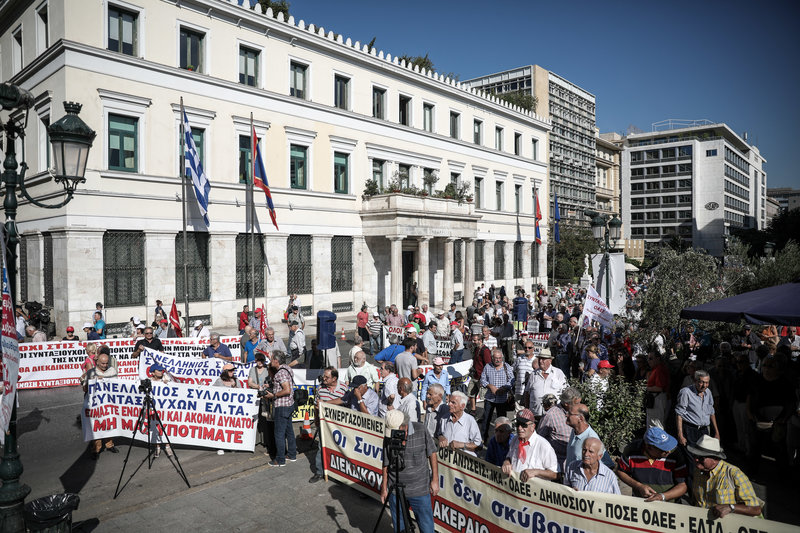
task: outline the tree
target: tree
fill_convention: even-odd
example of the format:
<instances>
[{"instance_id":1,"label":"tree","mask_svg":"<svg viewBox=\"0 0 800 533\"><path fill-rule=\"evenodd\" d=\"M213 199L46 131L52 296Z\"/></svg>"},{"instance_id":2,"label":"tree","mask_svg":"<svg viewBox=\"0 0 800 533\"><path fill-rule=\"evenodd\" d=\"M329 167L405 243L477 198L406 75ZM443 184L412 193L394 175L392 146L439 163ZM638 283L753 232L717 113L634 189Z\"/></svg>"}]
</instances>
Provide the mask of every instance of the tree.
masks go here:
<instances>
[{"instance_id":1,"label":"tree","mask_svg":"<svg viewBox=\"0 0 800 533\"><path fill-rule=\"evenodd\" d=\"M597 253L598 247L589 229L562 225L560 229L560 236L561 242L557 244L551 239L548 249L548 278L553 279L553 267L552 254L555 254L556 280L564 282L577 282L576 277L580 277L584 270L584 259L587 254ZM554 235L552 226L549 235Z\"/></svg>"},{"instance_id":2,"label":"tree","mask_svg":"<svg viewBox=\"0 0 800 533\"><path fill-rule=\"evenodd\" d=\"M268 8L272 8L273 16L275 16L279 13L283 13L284 19L288 19L289 15L290 15L289 10L290 4L284 0L274 2L269 0L257 0L257 2L250 5L253 9L257 3L260 5L265 13Z\"/></svg>"},{"instance_id":3,"label":"tree","mask_svg":"<svg viewBox=\"0 0 800 533\"><path fill-rule=\"evenodd\" d=\"M399 57L400 61L405 61L410 65L419 67L421 71L429 70L434 71L434 65L432 61L429 57L428 53L426 53L425 56L412 56L405 54Z\"/></svg>"},{"instance_id":4,"label":"tree","mask_svg":"<svg viewBox=\"0 0 800 533\"><path fill-rule=\"evenodd\" d=\"M492 93L496 97L514 105L518 106L528 111L536 112L536 110L538 103L538 99L536 96L520 91L510 92L498 94Z\"/></svg>"},{"instance_id":5,"label":"tree","mask_svg":"<svg viewBox=\"0 0 800 533\"><path fill-rule=\"evenodd\" d=\"M767 228L763 230L758 230L753 228L741 229L733 229L732 233L749 248L748 256L753 257L763 256L766 242L774 243L776 250L781 250L791 241L800 242L800 208L795 209L783 211L773 218Z\"/></svg>"}]
</instances>

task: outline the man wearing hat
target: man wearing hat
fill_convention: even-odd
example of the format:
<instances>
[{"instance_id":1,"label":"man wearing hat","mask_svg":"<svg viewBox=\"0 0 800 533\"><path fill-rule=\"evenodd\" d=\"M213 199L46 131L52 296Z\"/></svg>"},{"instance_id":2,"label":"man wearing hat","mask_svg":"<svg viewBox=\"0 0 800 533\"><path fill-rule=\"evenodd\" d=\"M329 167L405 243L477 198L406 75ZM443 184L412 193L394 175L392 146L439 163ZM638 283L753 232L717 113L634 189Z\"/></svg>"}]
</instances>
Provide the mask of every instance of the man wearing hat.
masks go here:
<instances>
[{"instance_id":1,"label":"man wearing hat","mask_svg":"<svg viewBox=\"0 0 800 533\"><path fill-rule=\"evenodd\" d=\"M427 372L423 380L421 388L421 398L426 398L427 389L432 384L437 383L443 387L446 396L449 396L450 392L450 384L449 373L444 370L444 360L440 357L436 357L433 362L433 369Z\"/></svg>"},{"instance_id":2,"label":"man wearing hat","mask_svg":"<svg viewBox=\"0 0 800 533\"><path fill-rule=\"evenodd\" d=\"M688 444L687 449L693 456L695 465L698 471L693 478L692 491L697 506L709 509L717 516L721 518L728 514L733 513L749 516L760 516L762 511L763 503L756 495L749 479L739 468L725 461L726 456L717 439L704 434L696 444Z\"/></svg>"},{"instance_id":3,"label":"man wearing hat","mask_svg":"<svg viewBox=\"0 0 800 533\"><path fill-rule=\"evenodd\" d=\"M172 376L167 372L164 366L157 362L150 365L149 369L149 376L152 381L166 384L173 380Z\"/></svg>"},{"instance_id":4,"label":"man wearing hat","mask_svg":"<svg viewBox=\"0 0 800 533\"><path fill-rule=\"evenodd\" d=\"M95 330L92 323L88 322L83 324L83 329L87 336L87 341L100 340L100 336Z\"/></svg>"},{"instance_id":5,"label":"man wearing hat","mask_svg":"<svg viewBox=\"0 0 800 533\"><path fill-rule=\"evenodd\" d=\"M454 320L450 322L450 332L451 330L450 339L451 343L450 364L454 364L459 362L463 359L464 345L464 338L458 321Z\"/></svg>"},{"instance_id":6,"label":"man wearing hat","mask_svg":"<svg viewBox=\"0 0 800 533\"><path fill-rule=\"evenodd\" d=\"M505 474L510 476L512 472L518 472L523 483L535 477L552 481L556 479L558 470L556 454L551 445L542 437L535 432L535 414L529 409L522 409L516 413L516 418L514 422L516 433L511 439L508 454L502 465L502 469Z\"/></svg>"},{"instance_id":7,"label":"man wearing hat","mask_svg":"<svg viewBox=\"0 0 800 533\"><path fill-rule=\"evenodd\" d=\"M396 483L403 483L406 498L413 511L421 533L434 533L433 510L431 496L435 497L439 490L438 466L435 443L422 424L410 422L408 416L397 409L387 413L385 424L385 437L391 437L393 431L400 431L405 434L403 455L405 468L396 473L394 468L390 468L390 456L387 438L383 453L383 472L381 488L381 500L384 504L388 498L394 531L398 533L406 530L407 526L398 510L394 495L389 492Z\"/></svg>"},{"instance_id":8,"label":"man wearing hat","mask_svg":"<svg viewBox=\"0 0 800 533\"><path fill-rule=\"evenodd\" d=\"M210 332L208 328L204 326L202 320L196 320L193 324L193 329L190 333L189 337L200 338L206 338L210 337Z\"/></svg>"},{"instance_id":9,"label":"man wearing hat","mask_svg":"<svg viewBox=\"0 0 800 533\"><path fill-rule=\"evenodd\" d=\"M350 390L346 393L342 399L343 405L366 414L370 414L374 416L378 416L379 404L379 399L378 395L373 389L369 387L366 377L362 375L356 375L350 382Z\"/></svg>"},{"instance_id":10,"label":"man wearing hat","mask_svg":"<svg viewBox=\"0 0 800 533\"><path fill-rule=\"evenodd\" d=\"M370 355L375 355L380 351L382 344L382 329L383 325L379 313L375 311L367 323L367 329L369 333L370 351Z\"/></svg>"},{"instance_id":11,"label":"man wearing hat","mask_svg":"<svg viewBox=\"0 0 800 533\"><path fill-rule=\"evenodd\" d=\"M76 341L80 340L78 336L74 334L74 327L70 326L69 325L66 329L66 336L62 338L62 341Z\"/></svg>"},{"instance_id":12,"label":"man wearing hat","mask_svg":"<svg viewBox=\"0 0 800 533\"><path fill-rule=\"evenodd\" d=\"M530 376L527 385L525 394L528 398L523 398L523 403L529 406L530 410L538 417L542 416L543 412L541 401L545 394L552 394L559 396L561 392L567 385L567 381L565 375L559 368L552 366L553 356L548 348L544 348L537 354L537 358L539 365L539 369L533 372Z\"/></svg>"},{"instance_id":13,"label":"man wearing hat","mask_svg":"<svg viewBox=\"0 0 800 533\"><path fill-rule=\"evenodd\" d=\"M161 340L169 338L175 338L176 334L170 325L168 319L163 318L159 320L159 324L157 328L154 332L154 334L157 338Z\"/></svg>"},{"instance_id":14,"label":"man wearing hat","mask_svg":"<svg viewBox=\"0 0 800 533\"><path fill-rule=\"evenodd\" d=\"M677 440L659 427L651 427L646 432L643 439L634 440L617 460L617 476L626 484L630 486L637 495L644 497L646 502L661 501L675 501L688 491L687 482L688 469L680 453L676 451Z\"/></svg>"},{"instance_id":15,"label":"man wearing hat","mask_svg":"<svg viewBox=\"0 0 800 533\"><path fill-rule=\"evenodd\" d=\"M589 378L589 386L593 389L597 396L597 409L601 410L603 406L603 399L609 387L609 378L614 365L607 360L600 360L597 366L597 371Z\"/></svg>"}]
</instances>

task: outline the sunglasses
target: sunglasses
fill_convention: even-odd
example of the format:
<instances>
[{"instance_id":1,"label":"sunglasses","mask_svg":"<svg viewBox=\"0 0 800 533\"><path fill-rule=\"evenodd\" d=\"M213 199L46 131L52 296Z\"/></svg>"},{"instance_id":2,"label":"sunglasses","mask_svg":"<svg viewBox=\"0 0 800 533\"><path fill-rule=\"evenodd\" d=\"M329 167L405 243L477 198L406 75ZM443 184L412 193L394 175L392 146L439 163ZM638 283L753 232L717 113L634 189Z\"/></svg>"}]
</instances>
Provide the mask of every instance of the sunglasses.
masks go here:
<instances>
[{"instance_id":1,"label":"sunglasses","mask_svg":"<svg viewBox=\"0 0 800 533\"><path fill-rule=\"evenodd\" d=\"M516 421L515 423L516 427L520 427L527 428L531 423L532 422L522 421Z\"/></svg>"}]
</instances>

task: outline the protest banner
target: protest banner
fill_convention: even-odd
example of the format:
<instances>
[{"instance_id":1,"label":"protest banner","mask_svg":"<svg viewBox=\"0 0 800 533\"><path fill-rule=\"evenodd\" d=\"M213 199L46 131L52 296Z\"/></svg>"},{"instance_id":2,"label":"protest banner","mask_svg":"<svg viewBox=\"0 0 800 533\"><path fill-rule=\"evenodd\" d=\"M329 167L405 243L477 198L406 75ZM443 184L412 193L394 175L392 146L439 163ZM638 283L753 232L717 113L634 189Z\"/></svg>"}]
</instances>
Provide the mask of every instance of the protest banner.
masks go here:
<instances>
[{"instance_id":1,"label":"protest banner","mask_svg":"<svg viewBox=\"0 0 800 533\"><path fill-rule=\"evenodd\" d=\"M68 386L77 386L82 373L81 366L86 357L85 348L87 341L54 341L42 343L19 343L20 360L19 379L19 389L35 389ZM123 339L107 339L93 342L99 346L105 344L110 348L112 357L117 360L118 374L121 378L135 378L139 372L139 360L132 357L135 341L129 338ZM165 354L199 357L208 344L208 339L186 338L162 339ZM235 360L240 356L240 337L232 336L219 339L230 348Z\"/></svg>"},{"instance_id":2,"label":"protest banner","mask_svg":"<svg viewBox=\"0 0 800 533\"><path fill-rule=\"evenodd\" d=\"M604 301L593 287L588 288L586 299L584 306L583 315L590 320L595 320L607 328L612 328L614 321L613 316L606 305Z\"/></svg>"},{"instance_id":3,"label":"protest banner","mask_svg":"<svg viewBox=\"0 0 800 533\"><path fill-rule=\"evenodd\" d=\"M0 248L3 256L2 263L2 330L0 336L0 342L2 346L2 400L0 404L0 443L5 443L5 435L8 430L16 398L18 383L19 353L17 334L15 327L15 314L11 296L5 259L5 245ZM2 240L2 231L0 231L0 240Z\"/></svg>"},{"instance_id":4,"label":"protest banner","mask_svg":"<svg viewBox=\"0 0 800 533\"><path fill-rule=\"evenodd\" d=\"M255 445L258 404L255 390L200 386L178 383L165 385L153 381L151 395L167 435L172 443L219 449L253 451ZM144 394L139 392L139 381L117 379L90 380L81 415L84 441L107 438L132 436L144 399ZM136 440L147 442L151 437L147 423L136 434Z\"/></svg>"},{"instance_id":5,"label":"protest banner","mask_svg":"<svg viewBox=\"0 0 800 533\"><path fill-rule=\"evenodd\" d=\"M795 526L731 513L723 519L710 519L708 509L670 503L646 503L640 498L591 492L579 492L558 483L535 479L522 483L516 474L506 477L498 467L463 452L442 447L437 454L440 492L433 500L433 514L437 531L452 532L518 532L565 533L569 532L616 533L622 531L664 533L688 532L693 533L786 533L797 530ZM321 411L321 432L324 465L327 475L379 500L382 477L383 419L337 406L323 404Z\"/></svg>"}]
</instances>

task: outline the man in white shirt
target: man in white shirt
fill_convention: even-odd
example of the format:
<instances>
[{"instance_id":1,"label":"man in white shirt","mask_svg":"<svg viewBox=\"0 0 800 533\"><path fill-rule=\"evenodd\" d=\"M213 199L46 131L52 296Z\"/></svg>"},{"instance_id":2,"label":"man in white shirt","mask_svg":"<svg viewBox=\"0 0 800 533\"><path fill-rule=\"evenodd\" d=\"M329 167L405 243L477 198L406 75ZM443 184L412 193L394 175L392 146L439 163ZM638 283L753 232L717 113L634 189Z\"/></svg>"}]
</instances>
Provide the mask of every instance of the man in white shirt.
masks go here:
<instances>
[{"instance_id":1,"label":"man in white shirt","mask_svg":"<svg viewBox=\"0 0 800 533\"><path fill-rule=\"evenodd\" d=\"M424 303L421 307L422 314L424 315L426 320L426 324L430 324L431 320L435 320L435 316L430 310L429 312L429 308L428 304Z\"/></svg>"},{"instance_id":2,"label":"man in white shirt","mask_svg":"<svg viewBox=\"0 0 800 533\"><path fill-rule=\"evenodd\" d=\"M393 362L384 361L380 368L380 375L383 381L383 387L381 391L379 409L379 416L384 417L390 405L394 408L398 407L400 399L398 392L398 378L395 372L395 366Z\"/></svg>"},{"instance_id":3,"label":"man in white shirt","mask_svg":"<svg viewBox=\"0 0 800 533\"><path fill-rule=\"evenodd\" d=\"M519 473L521 481L525 482L534 477L551 481L556 479L558 468L556 454L549 442L535 432L535 422L533 413L529 408L518 411L515 419L516 433L512 438L509 444L509 452L502 466L503 471L507 476L514 472Z\"/></svg>"},{"instance_id":4,"label":"man in white shirt","mask_svg":"<svg viewBox=\"0 0 800 533\"><path fill-rule=\"evenodd\" d=\"M210 338L210 330L204 326L201 320L196 320L193 325L193 329L190 334L190 337L199 338Z\"/></svg>"},{"instance_id":5,"label":"man in white shirt","mask_svg":"<svg viewBox=\"0 0 800 533\"><path fill-rule=\"evenodd\" d=\"M541 403L542 398L547 394L552 394L559 398L561 392L567 385L567 380L563 372L552 364L553 356L548 348L544 348L537 355L539 365L539 369L535 371L531 374L528 382L523 400L523 405L528 405L530 409L537 417L542 416L543 410Z\"/></svg>"},{"instance_id":6,"label":"man in white shirt","mask_svg":"<svg viewBox=\"0 0 800 533\"><path fill-rule=\"evenodd\" d=\"M482 445L482 437L477 422L471 415L465 412L467 397L463 392L452 392L447 403L450 410L450 418L445 421L442 428L442 433L438 439L439 447L448 447L454 450L461 450L470 455L476 456L475 450Z\"/></svg>"}]
</instances>

